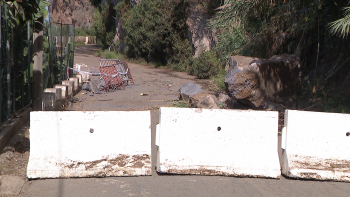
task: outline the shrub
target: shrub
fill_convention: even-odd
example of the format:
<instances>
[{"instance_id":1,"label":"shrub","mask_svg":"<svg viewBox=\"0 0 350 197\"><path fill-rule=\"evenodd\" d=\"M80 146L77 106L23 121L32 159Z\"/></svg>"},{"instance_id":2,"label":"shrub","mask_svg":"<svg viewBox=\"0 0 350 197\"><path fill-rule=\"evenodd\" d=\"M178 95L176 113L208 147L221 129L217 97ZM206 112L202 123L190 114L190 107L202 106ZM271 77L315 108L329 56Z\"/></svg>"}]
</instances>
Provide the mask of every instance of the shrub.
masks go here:
<instances>
[{"instance_id":1,"label":"shrub","mask_svg":"<svg viewBox=\"0 0 350 197\"><path fill-rule=\"evenodd\" d=\"M110 59L119 59L119 55L114 51L104 50L106 51L103 51L101 55L103 58Z\"/></svg>"},{"instance_id":2,"label":"shrub","mask_svg":"<svg viewBox=\"0 0 350 197\"><path fill-rule=\"evenodd\" d=\"M208 78L211 76L217 75L218 74L222 64L221 63L215 51L205 51L201 52L199 56L195 58L193 58L192 64L188 67L187 72L191 75L197 76L199 78Z\"/></svg>"},{"instance_id":3,"label":"shrub","mask_svg":"<svg viewBox=\"0 0 350 197\"><path fill-rule=\"evenodd\" d=\"M154 62L158 65L177 64L181 64L192 55L192 50L189 50L190 46L186 36L186 9L188 5L185 0L148 0L138 4L129 10L128 14L124 14L123 17L124 26L126 31L126 43L127 47L126 54L130 57L143 58L149 62Z\"/></svg>"}]
</instances>

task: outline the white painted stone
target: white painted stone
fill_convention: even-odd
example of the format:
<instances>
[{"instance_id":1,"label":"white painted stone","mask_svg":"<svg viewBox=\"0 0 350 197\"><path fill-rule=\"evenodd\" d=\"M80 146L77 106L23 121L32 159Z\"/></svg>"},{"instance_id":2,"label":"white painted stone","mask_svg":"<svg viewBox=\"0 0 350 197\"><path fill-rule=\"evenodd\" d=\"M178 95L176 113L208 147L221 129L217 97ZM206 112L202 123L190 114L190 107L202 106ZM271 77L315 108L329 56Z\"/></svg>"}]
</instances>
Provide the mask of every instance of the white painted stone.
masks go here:
<instances>
[{"instance_id":1,"label":"white painted stone","mask_svg":"<svg viewBox=\"0 0 350 197\"><path fill-rule=\"evenodd\" d=\"M42 95L42 99L43 111L54 111L56 110L55 106L56 108L56 93L52 92L43 92Z\"/></svg>"},{"instance_id":2,"label":"white painted stone","mask_svg":"<svg viewBox=\"0 0 350 197\"><path fill-rule=\"evenodd\" d=\"M27 178L39 178L78 177L128 176L151 175L151 142L150 111L134 111L130 112L122 111L65 111L63 112L31 112L30 117L30 156L27 171Z\"/></svg>"},{"instance_id":3,"label":"white painted stone","mask_svg":"<svg viewBox=\"0 0 350 197\"><path fill-rule=\"evenodd\" d=\"M77 77L72 77L70 78L69 79L69 80L74 82L74 89L73 93L74 95L78 93L80 91L79 87L80 85L79 78Z\"/></svg>"},{"instance_id":4,"label":"white painted stone","mask_svg":"<svg viewBox=\"0 0 350 197\"><path fill-rule=\"evenodd\" d=\"M79 82L79 87L78 85L79 88L79 92L81 90L82 84L83 83L82 80L82 75L81 74L77 74L73 76L76 77L77 77Z\"/></svg>"},{"instance_id":5,"label":"white painted stone","mask_svg":"<svg viewBox=\"0 0 350 197\"><path fill-rule=\"evenodd\" d=\"M58 88L47 88L43 91L46 92L50 92L55 93L55 101L60 101L62 98L62 90Z\"/></svg>"},{"instance_id":6,"label":"white painted stone","mask_svg":"<svg viewBox=\"0 0 350 197\"><path fill-rule=\"evenodd\" d=\"M61 102L62 104L64 103L62 99L62 89L58 88L47 88L43 91L46 92L50 92L55 94L54 102L53 102L54 104L53 111L59 111L61 108ZM53 110L46 109L43 111L51 111Z\"/></svg>"},{"instance_id":7,"label":"white painted stone","mask_svg":"<svg viewBox=\"0 0 350 197\"><path fill-rule=\"evenodd\" d=\"M74 81L62 81L62 85L64 85L68 86L68 96L71 96L74 92L75 91L74 86L75 86L74 83L75 85Z\"/></svg>"},{"instance_id":8,"label":"white painted stone","mask_svg":"<svg viewBox=\"0 0 350 197\"><path fill-rule=\"evenodd\" d=\"M346 136L346 132L350 132L350 114L323 113L319 112L310 112L291 110L286 110L285 116L286 136L286 141L285 150L282 150L283 155L282 166L282 172L285 176L300 178L325 180L350 181L350 136Z\"/></svg>"},{"instance_id":9,"label":"white painted stone","mask_svg":"<svg viewBox=\"0 0 350 197\"><path fill-rule=\"evenodd\" d=\"M68 98L68 86L66 85L60 85L56 84L55 83L54 88L60 88L62 91L62 96L61 96L63 100L64 100Z\"/></svg>"},{"instance_id":10,"label":"white painted stone","mask_svg":"<svg viewBox=\"0 0 350 197\"><path fill-rule=\"evenodd\" d=\"M160 118L159 144L159 162L156 167L160 173L192 174L213 175L224 175L243 176L260 177L279 178L281 174L277 148L278 140L278 112L254 111L229 110L215 109L183 108L162 108L160 110Z\"/></svg>"}]
</instances>

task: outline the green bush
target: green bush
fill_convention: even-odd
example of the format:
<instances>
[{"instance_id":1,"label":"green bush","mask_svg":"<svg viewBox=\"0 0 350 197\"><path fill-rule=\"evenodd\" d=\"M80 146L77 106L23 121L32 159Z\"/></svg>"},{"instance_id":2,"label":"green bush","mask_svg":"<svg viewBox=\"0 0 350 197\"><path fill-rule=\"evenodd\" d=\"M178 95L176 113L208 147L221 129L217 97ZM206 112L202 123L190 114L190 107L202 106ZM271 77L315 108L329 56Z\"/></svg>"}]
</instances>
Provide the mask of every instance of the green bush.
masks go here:
<instances>
[{"instance_id":1,"label":"green bush","mask_svg":"<svg viewBox=\"0 0 350 197\"><path fill-rule=\"evenodd\" d=\"M103 58L110 59L119 59L119 56L117 52L113 51L106 50L104 51L103 51L101 55Z\"/></svg>"},{"instance_id":2,"label":"green bush","mask_svg":"<svg viewBox=\"0 0 350 197\"><path fill-rule=\"evenodd\" d=\"M154 62L158 65L177 64L181 64L192 55L192 50L189 50L191 46L187 40L186 33L187 29L186 24L186 9L188 5L185 0L150 0L146 1L143 1L130 9L128 13L123 15L124 26L126 31L126 42L127 48L126 53L129 57L142 58L149 62Z\"/></svg>"},{"instance_id":3,"label":"green bush","mask_svg":"<svg viewBox=\"0 0 350 197\"><path fill-rule=\"evenodd\" d=\"M218 87L223 90L225 90L225 82L224 84L225 80L226 72L224 68L220 68L217 75L211 77L215 82Z\"/></svg>"},{"instance_id":4,"label":"green bush","mask_svg":"<svg viewBox=\"0 0 350 197\"><path fill-rule=\"evenodd\" d=\"M191 75L197 76L199 78L209 78L210 76L214 76L218 74L222 66L221 62L218 57L215 51L212 50L210 51L201 52L199 56L195 58L193 58L191 65L187 68L187 72Z\"/></svg>"}]
</instances>

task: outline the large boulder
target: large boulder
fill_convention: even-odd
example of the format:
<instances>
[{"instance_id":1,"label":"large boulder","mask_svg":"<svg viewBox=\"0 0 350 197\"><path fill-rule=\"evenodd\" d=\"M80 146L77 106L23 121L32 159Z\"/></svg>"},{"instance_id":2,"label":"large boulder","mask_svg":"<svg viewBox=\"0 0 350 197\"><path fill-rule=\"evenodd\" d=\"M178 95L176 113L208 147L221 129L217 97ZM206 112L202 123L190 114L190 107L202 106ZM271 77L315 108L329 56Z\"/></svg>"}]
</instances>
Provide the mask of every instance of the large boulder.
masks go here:
<instances>
[{"instance_id":1,"label":"large boulder","mask_svg":"<svg viewBox=\"0 0 350 197\"><path fill-rule=\"evenodd\" d=\"M268 101L282 104L289 107L293 102L293 98L300 83L299 74L300 64L298 58L294 55L285 54L280 56L274 56L268 60L241 56L231 56L229 62L229 67L226 73L225 80L225 91L230 97L239 102L250 106L254 108L264 108L265 102Z\"/></svg>"}]
</instances>

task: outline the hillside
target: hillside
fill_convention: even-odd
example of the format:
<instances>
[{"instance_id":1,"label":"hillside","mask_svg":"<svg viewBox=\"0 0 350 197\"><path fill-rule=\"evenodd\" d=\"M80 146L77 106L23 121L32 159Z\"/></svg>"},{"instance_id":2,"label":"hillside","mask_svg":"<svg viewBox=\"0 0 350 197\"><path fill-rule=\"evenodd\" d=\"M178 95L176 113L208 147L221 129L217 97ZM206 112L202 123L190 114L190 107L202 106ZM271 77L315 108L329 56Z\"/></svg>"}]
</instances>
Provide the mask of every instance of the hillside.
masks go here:
<instances>
[{"instance_id":1,"label":"hillside","mask_svg":"<svg viewBox=\"0 0 350 197\"><path fill-rule=\"evenodd\" d=\"M91 2L90 0L76 0L72 1L60 0L50 0L51 4L51 6L49 6L50 20L56 22L61 22L66 24L70 24L75 23L77 28L78 27L83 27L81 26L91 27L93 23L93 19L94 7Z\"/></svg>"}]
</instances>

